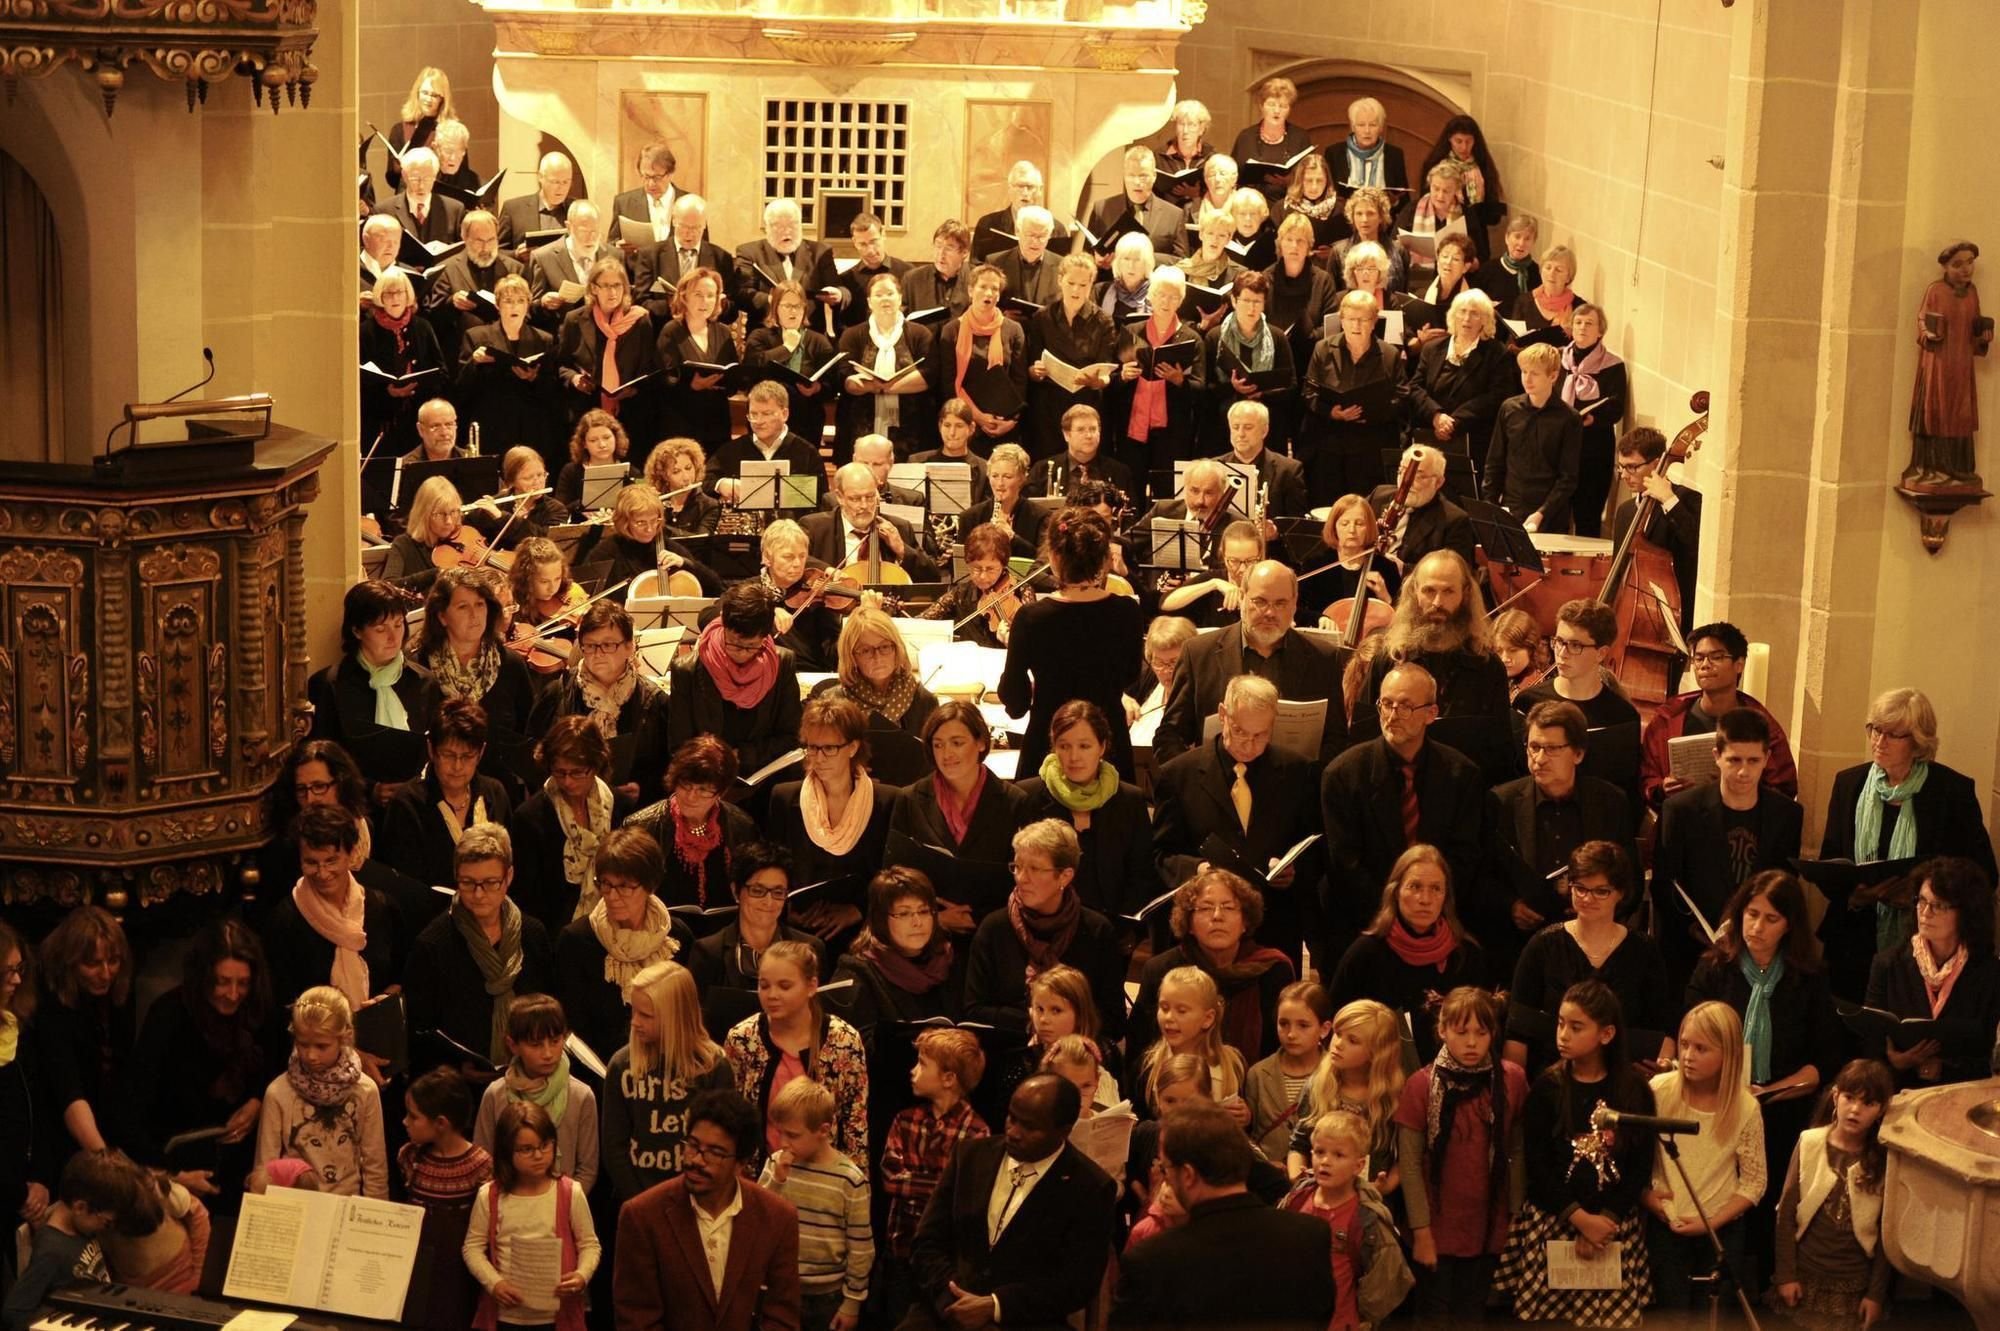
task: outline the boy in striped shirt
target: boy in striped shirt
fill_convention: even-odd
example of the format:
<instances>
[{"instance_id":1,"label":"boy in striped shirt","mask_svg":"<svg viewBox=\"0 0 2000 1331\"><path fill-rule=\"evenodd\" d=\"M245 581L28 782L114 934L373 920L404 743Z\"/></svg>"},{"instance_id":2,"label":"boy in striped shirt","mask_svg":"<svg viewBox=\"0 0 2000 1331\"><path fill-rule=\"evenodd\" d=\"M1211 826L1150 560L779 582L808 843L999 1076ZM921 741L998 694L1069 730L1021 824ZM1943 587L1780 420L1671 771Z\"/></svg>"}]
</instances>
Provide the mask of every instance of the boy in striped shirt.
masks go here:
<instances>
[{"instance_id":1,"label":"boy in striped shirt","mask_svg":"<svg viewBox=\"0 0 2000 1331\"><path fill-rule=\"evenodd\" d=\"M799 1216L800 1326L806 1331L852 1331L859 1324L874 1257L867 1172L829 1144L836 1102L830 1090L810 1078L798 1077L785 1084L772 1101L769 1118L778 1130L784 1145L768 1159L759 1182L794 1204Z\"/></svg>"}]
</instances>

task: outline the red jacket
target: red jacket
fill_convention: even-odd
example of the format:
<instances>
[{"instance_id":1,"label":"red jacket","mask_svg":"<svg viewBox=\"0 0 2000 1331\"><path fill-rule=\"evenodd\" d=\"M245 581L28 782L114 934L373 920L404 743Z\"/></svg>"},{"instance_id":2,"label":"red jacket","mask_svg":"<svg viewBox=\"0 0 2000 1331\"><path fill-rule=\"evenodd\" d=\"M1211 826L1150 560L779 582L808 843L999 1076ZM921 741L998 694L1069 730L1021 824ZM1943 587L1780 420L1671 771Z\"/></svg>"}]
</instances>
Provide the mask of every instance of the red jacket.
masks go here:
<instances>
[{"instance_id":1,"label":"red jacket","mask_svg":"<svg viewBox=\"0 0 2000 1331\"><path fill-rule=\"evenodd\" d=\"M1643 732L1640 775L1644 800L1657 811L1665 798L1664 784L1670 774L1668 740L1683 736L1687 714L1702 694L1693 692L1667 699L1656 711ZM1798 794L1798 779L1793 757L1782 725L1762 704L1746 693L1738 692L1740 703L1762 715L1772 731L1767 763L1761 783L1795 800Z\"/></svg>"},{"instance_id":2,"label":"red jacket","mask_svg":"<svg viewBox=\"0 0 2000 1331\"><path fill-rule=\"evenodd\" d=\"M676 1176L641 1193L626 1203L619 1214L614 1275L614 1312L617 1331L751 1331L800 1331L799 1215L791 1203L746 1179L738 1179L744 1206L733 1221L723 1289L718 1299L684 1179Z\"/></svg>"}]
</instances>

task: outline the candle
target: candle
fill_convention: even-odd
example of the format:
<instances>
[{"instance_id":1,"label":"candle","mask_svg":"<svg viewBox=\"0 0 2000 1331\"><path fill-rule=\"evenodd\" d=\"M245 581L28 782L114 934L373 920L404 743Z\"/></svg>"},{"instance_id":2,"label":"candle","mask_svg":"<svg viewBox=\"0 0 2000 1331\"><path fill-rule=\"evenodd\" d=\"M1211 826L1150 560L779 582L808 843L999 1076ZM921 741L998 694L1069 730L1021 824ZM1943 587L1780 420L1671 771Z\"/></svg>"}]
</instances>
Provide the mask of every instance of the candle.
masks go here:
<instances>
[{"instance_id":1,"label":"candle","mask_svg":"<svg viewBox=\"0 0 2000 1331\"><path fill-rule=\"evenodd\" d=\"M1754 642L1750 644L1744 672L1739 689L1769 706L1769 700L1764 697L1769 675L1770 649L1768 643Z\"/></svg>"}]
</instances>

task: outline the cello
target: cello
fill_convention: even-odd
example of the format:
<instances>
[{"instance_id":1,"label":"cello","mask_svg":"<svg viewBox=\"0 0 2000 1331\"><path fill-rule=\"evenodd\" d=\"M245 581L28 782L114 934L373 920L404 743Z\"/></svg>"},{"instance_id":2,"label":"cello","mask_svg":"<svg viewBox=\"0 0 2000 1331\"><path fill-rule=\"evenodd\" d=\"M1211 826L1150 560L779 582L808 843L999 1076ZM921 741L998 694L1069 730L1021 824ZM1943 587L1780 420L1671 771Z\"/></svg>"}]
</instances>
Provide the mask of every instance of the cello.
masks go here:
<instances>
[{"instance_id":1,"label":"cello","mask_svg":"<svg viewBox=\"0 0 2000 1331\"><path fill-rule=\"evenodd\" d=\"M1618 638L1609 664L1629 698L1647 717L1672 691L1671 669L1681 649L1676 645L1681 612L1678 579L1671 554L1645 535L1661 505L1643 489L1643 479L1664 476L1671 465L1682 462L1698 451L1708 427L1709 392L1694 392L1689 407L1698 414L1672 441L1642 479L1631 523L1616 550L1596 599L1615 610Z\"/></svg>"}]
</instances>

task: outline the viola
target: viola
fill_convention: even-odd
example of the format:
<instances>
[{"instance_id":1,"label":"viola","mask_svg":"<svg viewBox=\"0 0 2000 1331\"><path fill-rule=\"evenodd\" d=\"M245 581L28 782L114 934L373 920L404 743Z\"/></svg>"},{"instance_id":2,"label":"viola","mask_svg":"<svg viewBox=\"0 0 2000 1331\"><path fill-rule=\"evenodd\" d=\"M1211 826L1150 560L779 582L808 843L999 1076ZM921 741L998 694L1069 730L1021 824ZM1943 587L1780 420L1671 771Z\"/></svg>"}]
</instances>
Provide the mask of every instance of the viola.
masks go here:
<instances>
[{"instance_id":1,"label":"viola","mask_svg":"<svg viewBox=\"0 0 2000 1331\"><path fill-rule=\"evenodd\" d=\"M504 568L509 565L497 563L496 554L477 530L468 525L461 525L453 537L440 541L432 548L431 561L436 569L444 570L462 567L483 567L491 564Z\"/></svg>"}]
</instances>

